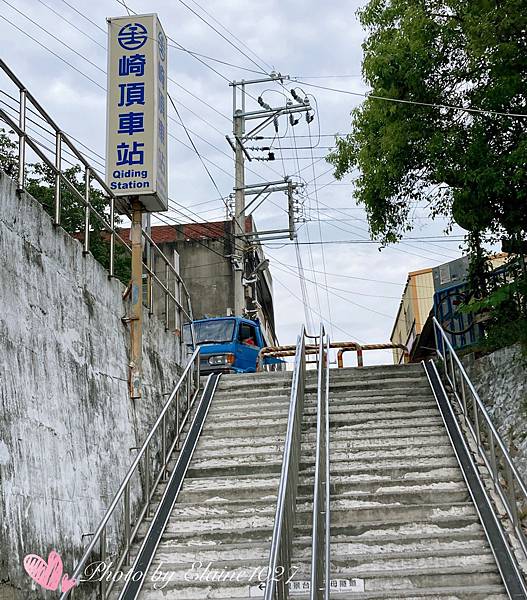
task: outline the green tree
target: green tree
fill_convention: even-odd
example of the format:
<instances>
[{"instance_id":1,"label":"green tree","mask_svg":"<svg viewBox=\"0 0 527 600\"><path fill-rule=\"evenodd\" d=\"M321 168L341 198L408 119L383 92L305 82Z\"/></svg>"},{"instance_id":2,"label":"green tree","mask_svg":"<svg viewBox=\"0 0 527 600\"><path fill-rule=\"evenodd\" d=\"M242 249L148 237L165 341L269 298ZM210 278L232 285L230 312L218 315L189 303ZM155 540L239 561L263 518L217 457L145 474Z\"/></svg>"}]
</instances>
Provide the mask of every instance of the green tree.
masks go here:
<instances>
[{"instance_id":1,"label":"green tree","mask_svg":"<svg viewBox=\"0 0 527 600\"><path fill-rule=\"evenodd\" d=\"M50 215L54 215L55 205L55 177L51 168L41 163L33 163L26 166L26 191L37 200ZM85 206L68 186L61 183L61 226L69 233L73 235L84 235ZM109 241L102 223L92 212L90 219L90 250L93 255L105 268L109 269L110 253ZM0 167L5 173L14 178L18 176L17 145L4 130L0 128ZM123 246L115 242L114 273L126 286L130 280L131 274L131 262L130 255ZM83 198L85 194L85 183L80 165L74 165L62 171L64 176ZM108 220L109 216L109 209L107 200L99 190L90 189L90 201L94 209Z\"/></svg>"},{"instance_id":2,"label":"green tree","mask_svg":"<svg viewBox=\"0 0 527 600\"><path fill-rule=\"evenodd\" d=\"M416 202L426 201L432 216L445 215L469 232L468 245L474 251L483 237L519 239L523 237L527 228L527 119L495 113L527 113L527 4L524 0L371 0L358 14L369 35L364 43L363 76L372 89L371 94L352 114L352 134L337 140L336 149L327 159L335 166L335 176L340 179L357 168L356 199L365 206L372 236L385 243L395 242L412 227L411 209ZM429 106L391 102L373 98L373 95L437 105ZM467 112L445 107L458 106L490 112Z\"/></svg>"}]
</instances>

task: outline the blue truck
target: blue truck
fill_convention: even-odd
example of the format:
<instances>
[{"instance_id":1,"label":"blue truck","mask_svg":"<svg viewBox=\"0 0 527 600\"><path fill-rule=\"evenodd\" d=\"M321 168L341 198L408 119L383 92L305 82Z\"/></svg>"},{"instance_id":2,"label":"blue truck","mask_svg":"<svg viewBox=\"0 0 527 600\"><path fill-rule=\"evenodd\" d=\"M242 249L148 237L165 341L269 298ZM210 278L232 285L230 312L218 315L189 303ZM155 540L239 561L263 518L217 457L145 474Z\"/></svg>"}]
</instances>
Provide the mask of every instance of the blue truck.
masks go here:
<instances>
[{"instance_id":1,"label":"blue truck","mask_svg":"<svg viewBox=\"0 0 527 600\"><path fill-rule=\"evenodd\" d=\"M200 371L203 376L212 373L251 373L256 371L259 351L268 345L259 322L240 317L226 317L206 318L194 321L194 329L195 343L200 346ZM185 344L192 346L190 324L185 324ZM282 362L275 359L271 362Z\"/></svg>"}]
</instances>

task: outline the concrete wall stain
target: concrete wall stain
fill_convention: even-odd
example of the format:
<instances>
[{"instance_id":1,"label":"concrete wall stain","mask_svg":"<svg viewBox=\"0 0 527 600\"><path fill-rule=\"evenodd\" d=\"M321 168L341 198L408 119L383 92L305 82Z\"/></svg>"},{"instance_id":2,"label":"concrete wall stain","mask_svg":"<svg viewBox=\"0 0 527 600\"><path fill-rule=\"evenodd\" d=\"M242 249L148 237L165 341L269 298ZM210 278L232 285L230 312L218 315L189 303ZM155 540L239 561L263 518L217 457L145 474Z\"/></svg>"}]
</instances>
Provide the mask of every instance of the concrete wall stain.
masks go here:
<instances>
[{"instance_id":1,"label":"concrete wall stain","mask_svg":"<svg viewBox=\"0 0 527 600\"><path fill-rule=\"evenodd\" d=\"M123 286L116 280L109 280L107 271L90 256L83 256L81 244L59 228L54 228L50 218L36 201L25 194L17 194L12 180L0 172L0 343L0 356L0 600L32 600L56 597L54 593L36 589L22 568L22 559L28 552L45 556L54 548L60 553L69 572L88 541L84 534L94 531L133 459L130 447L141 445L164 403L161 393L172 388L180 368L177 344L174 337L154 318L145 317L144 346L144 399L131 403L127 388L129 333L121 319L128 309L122 298ZM109 552L117 546L121 516L110 525L108 536ZM131 501L136 505L141 493L138 489Z\"/></svg>"}]
</instances>

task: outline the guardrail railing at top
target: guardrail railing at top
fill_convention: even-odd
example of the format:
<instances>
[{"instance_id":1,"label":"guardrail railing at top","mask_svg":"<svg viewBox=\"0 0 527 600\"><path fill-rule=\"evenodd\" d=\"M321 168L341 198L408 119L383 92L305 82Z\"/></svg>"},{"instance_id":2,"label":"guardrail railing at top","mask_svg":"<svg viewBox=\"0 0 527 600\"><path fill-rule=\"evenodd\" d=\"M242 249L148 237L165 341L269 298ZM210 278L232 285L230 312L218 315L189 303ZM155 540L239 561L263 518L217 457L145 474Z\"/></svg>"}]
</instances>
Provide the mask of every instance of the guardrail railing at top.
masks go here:
<instances>
[{"instance_id":1,"label":"guardrail railing at top","mask_svg":"<svg viewBox=\"0 0 527 600\"><path fill-rule=\"evenodd\" d=\"M131 248L116 226L116 197L94 167L77 148L70 138L55 122L2 59L0 59L0 69L18 90L17 106L11 108L11 115L7 111L5 101L0 108L0 120L5 122L18 137L17 178L17 188L21 191L25 190L26 168L26 151L29 147L42 162L54 174L54 196L53 223L58 227L61 223L63 210L62 203L63 186L84 209L84 229L78 233L83 242L84 254L90 253L90 231L93 223L92 219L96 219L108 236L109 251L108 272L110 277L115 277L115 245L117 241L131 256ZM188 290L174 265L147 233L143 229L143 238L148 262L143 262L143 269L147 282L147 305L150 313L153 313L154 296L159 293L164 297L164 309L165 328L169 329L171 311L170 304L175 310L175 318L174 329L181 331L184 319L192 323L193 319L191 302ZM52 137L53 151L53 159L46 155L47 146L31 135L26 122L39 123L28 117L28 112L50 128L44 131ZM65 175L62 167L65 154L74 160L83 170L85 194L81 193ZM98 192L107 201L108 215L101 214L92 204L93 193L92 184L98 185ZM186 296L186 309L181 300L182 296ZM161 268L155 268L160 263ZM2 90L3 94L11 97Z\"/></svg>"},{"instance_id":2,"label":"guardrail railing at top","mask_svg":"<svg viewBox=\"0 0 527 600\"><path fill-rule=\"evenodd\" d=\"M392 343L370 344L360 344L356 342L331 342L330 347L333 349L339 349L337 357L338 368L343 368L343 353L353 351L357 353L357 367L364 367L363 354L364 351L395 349L403 350L405 362L408 362L409 358L408 350L405 345ZM265 363L265 358L280 358L296 355L296 346L290 345L283 346L270 346L262 348L259 353L257 363L257 370L261 371L270 366ZM305 348L305 353L309 355L318 354L320 350L318 345L314 344L307 344ZM276 365L270 365L272 369Z\"/></svg>"},{"instance_id":3,"label":"guardrail railing at top","mask_svg":"<svg viewBox=\"0 0 527 600\"><path fill-rule=\"evenodd\" d=\"M448 336L434 316L433 320L436 338L436 352L442 363L444 376L449 384L451 393L455 399L463 420L476 446L478 455L483 461L492 478L492 484L504 505L522 549L525 558L527 558L527 539L521 522L527 508L527 487L512 460L509 452L465 370Z\"/></svg>"},{"instance_id":4,"label":"guardrail railing at top","mask_svg":"<svg viewBox=\"0 0 527 600\"><path fill-rule=\"evenodd\" d=\"M134 460L94 534L90 543L75 567L72 578L78 581L84 573L88 580L99 581L98 600L107 600L118 578L114 577L109 578L96 567L92 567L94 573L84 571L89 559L96 553L98 566L108 560L107 545L107 529L113 516L117 526L122 521L123 538L118 545L121 549L116 552L117 558L111 561L112 572L118 575L123 565L128 567L130 560L130 549L144 518L148 516L156 488L160 481L166 478L168 465L181 437L184 428L189 418L200 388L199 346L192 355L181 377L172 392ZM75 587L61 594L60 600L74 597ZM132 504L133 498L143 498L134 511ZM171 431L171 422L176 424Z\"/></svg>"}]
</instances>

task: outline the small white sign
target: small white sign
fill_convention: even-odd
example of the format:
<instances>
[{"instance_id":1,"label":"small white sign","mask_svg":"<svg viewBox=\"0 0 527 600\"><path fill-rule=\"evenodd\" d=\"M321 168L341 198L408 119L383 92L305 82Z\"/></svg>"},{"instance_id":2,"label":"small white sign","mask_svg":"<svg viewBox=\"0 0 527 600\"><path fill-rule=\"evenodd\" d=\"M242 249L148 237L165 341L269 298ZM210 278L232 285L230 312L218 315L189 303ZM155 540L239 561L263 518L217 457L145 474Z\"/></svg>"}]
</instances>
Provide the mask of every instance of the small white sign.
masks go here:
<instances>
[{"instance_id":1,"label":"small white sign","mask_svg":"<svg viewBox=\"0 0 527 600\"><path fill-rule=\"evenodd\" d=\"M331 580L330 585L330 591L338 593L341 592L351 593L356 592L365 592L364 579L353 578L351 579L337 579Z\"/></svg>"},{"instance_id":2,"label":"small white sign","mask_svg":"<svg viewBox=\"0 0 527 600\"><path fill-rule=\"evenodd\" d=\"M253 598L264 597L265 589L265 582L262 582L257 584L249 586L249 597Z\"/></svg>"},{"instance_id":3,"label":"small white sign","mask_svg":"<svg viewBox=\"0 0 527 600\"><path fill-rule=\"evenodd\" d=\"M332 579L330 582L330 593L338 593L342 592L347 593L355 593L364 592L365 590L364 580L358 578L346 579L342 579ZM303 580L299 581L295 580L289 583L289 593L292 595L305 595L309 594L311 589L310 585L310 581ZM265 582L256 585L250 586L249 593L249 597L263 597L265 592Z\"/></svg>"}]
</instances>

